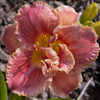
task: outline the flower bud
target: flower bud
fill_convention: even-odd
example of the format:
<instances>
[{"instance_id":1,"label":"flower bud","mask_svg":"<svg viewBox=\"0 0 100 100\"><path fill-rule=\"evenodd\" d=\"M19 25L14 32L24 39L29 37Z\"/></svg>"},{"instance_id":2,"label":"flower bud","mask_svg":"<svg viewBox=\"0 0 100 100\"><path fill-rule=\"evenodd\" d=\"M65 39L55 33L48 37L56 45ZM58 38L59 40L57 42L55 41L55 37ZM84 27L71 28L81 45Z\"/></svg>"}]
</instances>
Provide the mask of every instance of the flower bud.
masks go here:
<instances>
[{"instance_id":1,"label":"flower bud","mask_svg":"<svg viewBox=\"0 0 100 100\"><path fill-rule=\"evenodd\" d=\"M85 21L90 21L94 19L98 12L97 4L95 3L90 4L88 7L87 7L82 15L80 22L83 24Z\"/></svg>"},{"instance_id":2,"label":"flower bud","mask_svg":"<svg viewBox=\"0 0 100 100\"><path fill-rule=\"evenodd\" d=\"M95 30L98 36L100 36L100 21L99 21L97 22L96 22L91 25Z\"/></svg>"},{"instance_id":3,"label":"flower bud","mask_svg":"<svg viewBox=\"0 0 100 100\"><path fill-rule=\"evenodd\" d=\"M88 25L89 26L94 23L91 21L87 21L83 23L84 26Z\"/></svg>"}]
</instances>

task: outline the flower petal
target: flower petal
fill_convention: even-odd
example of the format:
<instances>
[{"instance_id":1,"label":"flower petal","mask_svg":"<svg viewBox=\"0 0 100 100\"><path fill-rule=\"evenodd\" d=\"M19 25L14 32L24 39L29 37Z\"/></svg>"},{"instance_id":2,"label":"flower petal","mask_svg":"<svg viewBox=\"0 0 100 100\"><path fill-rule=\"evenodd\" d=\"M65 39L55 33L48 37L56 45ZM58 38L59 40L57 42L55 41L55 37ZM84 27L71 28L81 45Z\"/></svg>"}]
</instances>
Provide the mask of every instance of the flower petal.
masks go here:
<instances>
[{"instance_id":1,"label":"flower petal","mask_svg":"<svg viewBox=\"0 0 100 100\"><path fill-rule=\"evenodd\" d=\"M72 53L68 50L66 45L64 44L59 44L59 53L60 63L58 67L61 68L58 70L63 71L65 71L67 73L71 70L72 70L73 67L75 63L75 61Z\"/></svg>"},{"instance_id":2,"label":"flower petal","mask_svg":"<svg viewBox=\"0 0 100 100\"><path fill-rule=\"evenodd\" d=\"M19 46L19 41L15 38L14 33L16 29L16 24L12 24L8 25L5 29L5 33L2 38L2 41L6 47L10 54L12 54L14 51L15 53L15 51Z\"/></svg>"},{"instance_id":3,"label":"flower petal","mask_svg":"<svg viewBox=\"0 0 100 100\"><path fill-rule=\"evenodd\" d=\"M57 65L54 65L52 61L49 59L44 59L46 60L42 61L42 71L45 77L49 77L49 76L53 77L56 73L58 70Z\"/></svg>"},{"instance_id":4,"label":"flower petal","mask_svg":"<svg viewBox=\"0 0 100 100\"><path fill-rule=\"evenodd\" d=\"M56 10L60 15L62 20L62 26L67 25L68 26L78 21L79 21L79 16L80 18L81 13L76 13L76 12L72 7L63 5L64 6L57 7Z\"/></svg>"},{"instance_id":5,"label":"flower petal","mask_svg":"<svg viewBox=\"0 0 100 100\"><path fill-rule=\"evenodd\" d=\"M75 74L71 75L65 73L59 72L54 76L53 81L50 87L53 92L59 96L63 98L67 98L66 97L69 93L71 91L74 89L78 88L80 84L81 81L82 83L82 78L80 73Z\"/></svg>"},{"instance_id":6,"label":"flower petal","mask_svg":"<svg viewBox=\"0 0 100 100\"><path fill-rule=\"evenodd\" d=\"M67 26L61 26L57 27L54 31L54 33L58 33L58 37L59 35L58 39L64 42L67 46L69 50L73 53L75 60L75 64L74 69L69 73L73 73L72 74L76 72L82 71L85 66L90 64L97 58L99 50L99 46L97 42L95 41L99 38L98 37L93 29L88 27L83 27L82 25L78 24L73 24L75 25Z\"/></svg>"},{"instance_id":7,"label":"flower petal","mask_svg":"<svg viewBox=\"0 0 100 100\"><path fill-rule=\"evenodd\" d=\"M45 47L41 47L40 50L42 50L44 53L45 51L45 53L48 58L49 59L55 64L59 64L59 56L58 58L57 54L52 48L48 47L44 48Z\"/></svg>"},{"instance_id":8,"label":"flower petal","mask_svg":"<svg viewBox=\"0 0 100 100\"><path fill-rule=\"evenodd\" d=\"M41 47L40 50L41 50L46 54L47 58L45 59L43 59L42 63L43 67L42 65L42 71L45 76L46 77L50 76L54 76L56 71L58 71L59 67L58 69L59 61L59 57L58 57L56 52L50 47L46 47L45 49L45 47Z\"/></svg>"},{"instance_id":9,"label":"flower petal","mask_svg":"<svg viewBox=\"0 0 100 100\"><path fill-rule=\"evenodd\" d=\"M41 68L38 67L38 64L34 63L34 64L31 63L33 51L30 51L23 49L20 48L16 50L16 51L11 57L8 64L7 79L8 85L10 89L12 89L13 92L16 93L20 95L31 96L35 96L42 92L51 84L52 80L52 78L50 77L46 78L46 76L45 78L42 72Z\"/></svg>"},{"instance_id":10,"label":"flower petal","mask_svg":"<svg viewBox=\"0 0 100 100\"><path fill-rule=\"evenodd\" d=\"M36 42L38 42L37 39L41 34L42 36L46 34L44 33L52 35L54 34L52 33L55 28L61 23L61 20L58 13L51 7L48 4L41 2L38 1L38 2L33 3L33 7L31 7L27 4L21 7L14 19L18 24L17 25L17 29L16 33L15 33L18 40L21 41L21 45L25 48L29 49L29 50L33 49L33 44Z\"/></svg>"}]
</instances>

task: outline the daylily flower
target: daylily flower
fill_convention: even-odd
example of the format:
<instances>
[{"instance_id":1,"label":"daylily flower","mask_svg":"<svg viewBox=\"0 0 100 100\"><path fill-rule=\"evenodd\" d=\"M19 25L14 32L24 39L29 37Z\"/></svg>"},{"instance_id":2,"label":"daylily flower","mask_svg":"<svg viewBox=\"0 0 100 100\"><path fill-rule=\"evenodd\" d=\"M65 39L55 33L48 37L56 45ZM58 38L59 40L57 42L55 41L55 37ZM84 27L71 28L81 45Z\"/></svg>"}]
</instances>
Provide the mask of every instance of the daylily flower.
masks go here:
<instances>
[{"instance_id":1,"label":"daylily flower","mask_svg":"<svg viewBox=\"0 0 100 100\"><path fill-rule=\"evenodd\" d=\"M90 64L97 58L99 49L98 43L96 41L98 38L94 29L90 28L86 26L82 26L78 21L81 14L82 13L76 13L74 9L71 7L63 5L55 9L47 4L39 1L32 4L34 5L31 7L27 4L26 4L20 8L14 19L16 23L16 24L7 25L4 36L3 35L2 40L6 47L8 51L12 54L9 60L7 67L7 82L9 87L13 92L18 94L20 95L24 95L29 97L31 96L35 96L42 92L47 88L49 87L53 92L61 97L65 98L69 93L71 91L74 89L78 88L80 84L80 82L82 82L81 72L86 66Z\"/></svg>"}]
</instances>

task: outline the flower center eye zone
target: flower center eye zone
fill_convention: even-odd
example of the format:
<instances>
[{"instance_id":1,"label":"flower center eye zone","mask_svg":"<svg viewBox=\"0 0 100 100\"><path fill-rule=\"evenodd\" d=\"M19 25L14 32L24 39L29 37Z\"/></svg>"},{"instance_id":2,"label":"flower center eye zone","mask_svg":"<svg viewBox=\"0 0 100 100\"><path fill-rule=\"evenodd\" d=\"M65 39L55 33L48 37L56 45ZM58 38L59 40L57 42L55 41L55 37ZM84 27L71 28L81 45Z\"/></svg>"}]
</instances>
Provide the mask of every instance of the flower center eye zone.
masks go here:
<instances>
[{"instance_id":1,"label":"flower center eye zone","mask_svg":"<svg viewBox=\"0 0 100 100\"><path fill-rule=\"evenodd\" d=\"M55 41L57 42L52 43L52 47L56 52L58 56L59 53L59 42Z\"/></svg>"},{"instance_id":2,"label":"flower center eye zone","mask_svg":"<svg viewBox=\"0 0 100 100\"><path fill-rule=\"evenodd\" d=\"M55 52L56 50L57 55L59 55L59 43L62 43L62 41L54 39L56 38L52 36L52 37L48 34L46 34L42 35L44 34L40 35L42 34L38 35L37 39L36 40L36 45L38 46L35 46L36 48L33 54L33 60L32 58L33 61L32 62L34 63L44 59L48 59L45 53L46 52L41 51L40 48L42 47L46 48L47 47L52 48Z\"/></svg>"},{"instance_id":3,"label":"flower center eye zone","mask_svg":"<svg viewBox=\"0 0 100 100\"><path fill-rule=\"evenodd\" d=\"M43 34L45 35L42 34L41 36L41 34L37 37L36 42L38 45L38 49L41 47L48 47L49 46L48 41L48 40L50 37L50 35L46 34L47 35Z\"/></svg>"},{"instance_id":4,"label":"flower center eye zone","mask_svg":"<svg viewBox=\"0 0 100 100\"><path fill-rule=\"evenodd\" d=\"M46 34L42 35L44 34L40 35L42 34L38 35L37 39L36 40L36 44L33 45L35 49L33 53L32 62L33 64L37 62L40 62L42 60L40 59L45 59L46 57L45 53L39 49L42 47L49 47L48 39L50 38L50 35L47 34L45 35Z\"/></svg>"},{"instance_id":5,"label":"flower center eye zone","mask_svg":"<svg viewBox=\"0 0 100 100\"><path fill-rule=\"evenodd\" d=\"M39 62L41 62L39 61L47 58L47 57L45 53L46 52L41 51L40 48L43 47L45 48L48 47L52 48L55 52L56 50L57 56L59 53L59 43L61 43L61 42L57 40L52 43L49 42L50 38L51 39L53 38L48 34L43 34L41 35L42 34L38 35L38 36L36 40L36 44L34 46L35 49L33 55L32 59L32 63Z\"/></svg>"},{"instance_id":6,"label":"flower center eye zone","mask_svg":"<svg viewBox=\"0 0 100 100\"><path fill-rule=\"evenodd\" d=\"M54 52L55 50L58 56L59 54L59 45L60 43L63 44L63 41L59 40L56 40L53 44L52 42L52 47L54 50Z\"/></svg>"},{"instance_id":7,"label":"flower center eye zone","mask_svg":"<svg viewBox=\"0 0 100 100\"><path fill-rule=\"evenodd\" d=\"M32 64L33 64L41 60L41 56L44 54L42 52L35 50L32 55L33 55L32 58Z\"/></svg>"}]
</instances>

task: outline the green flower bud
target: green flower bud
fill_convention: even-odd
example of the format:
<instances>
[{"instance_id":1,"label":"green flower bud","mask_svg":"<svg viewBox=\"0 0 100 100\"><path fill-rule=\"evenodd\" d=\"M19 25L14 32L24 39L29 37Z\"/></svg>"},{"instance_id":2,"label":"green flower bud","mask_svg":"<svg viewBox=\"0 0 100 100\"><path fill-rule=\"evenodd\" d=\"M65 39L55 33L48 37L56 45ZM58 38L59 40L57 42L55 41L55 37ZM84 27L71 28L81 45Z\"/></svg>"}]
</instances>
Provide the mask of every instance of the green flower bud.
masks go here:
<instances>
[{"instance_id":1,"label":"green flower bud","mask_svg":"<svg viewBox=\"0 0 100 100\"><path fill-rule=\"evenodd\" d=\"M84 26L88 25L89 26L94 23L91 21L87 21L83 23Z\"/></svg>"},{"instance_id":2,"label":"green flower bud","mask_svg":"<svg viewBox=\"0 0 100 100\"><path fill-rule=\"evenodd\" d=\"M98 36L100 36L100 21L96 22L95 23L91 25L95 30Z\"/></svg>"},{"instance_id":3,"label":"green flower bud","mask_svg":"<svg viewBox=\"0 0 100 100\"><path fill-rule=\"evenodd\" d=\"M82 15L80 22L83 24L85 21L90 21L94 19L98 12L97 4L95 3L90 4L88 7L87 7Z\"/></svg>"}]
</instances>

